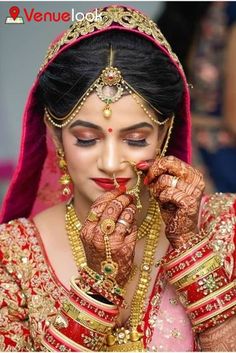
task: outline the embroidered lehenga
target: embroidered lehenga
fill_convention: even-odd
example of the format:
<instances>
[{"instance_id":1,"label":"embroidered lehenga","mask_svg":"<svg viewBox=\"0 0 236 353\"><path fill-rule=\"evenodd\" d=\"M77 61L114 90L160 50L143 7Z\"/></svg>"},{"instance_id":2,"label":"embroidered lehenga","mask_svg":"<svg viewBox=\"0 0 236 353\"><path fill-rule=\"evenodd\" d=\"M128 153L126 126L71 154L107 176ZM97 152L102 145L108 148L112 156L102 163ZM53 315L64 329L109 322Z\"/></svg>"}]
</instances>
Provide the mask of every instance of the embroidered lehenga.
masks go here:
<instances>
[{"instance_id":1,"label":"embroidered lehenga","mask_svg":"<svg viewBox=\"0 0 236 353\"><path fill-rule=\"evenodd\" d=\"M97 351L98 338L92 329L88 335L86 332L68 331L66 345L60 339L64 329L60 324L60 334L53 328L59 312L69 295L69 289L64 287L57 277L48 257L38 230L32 219L35 213L50 206L52 198L55 204L60 201L57 186L58 171L55 161L55 152L49 139L46 141L45 126L43 122L43 110L36 98L38 81L36 80L30 93L24 114L24 127L21 152L17 169L4 203L1 216L3 224L0 228L0 240L1 244L0 257L1 262L0 277L1 288L0 303L0 349L13 351L41 351L51 347L51 350L62 351L86 350ZM130 9L119 7L111 7L102 11L103 22L99 24L83 21L74 25L52 44L40 72L43 72L54 58L67 48L90 35L94 35L98 32L117 28L121 30L132 31L144 36L164 51L180 72L185 83L185 92L178 115L182 122L173 130L174 138L171 142L168 152L189 163L191 151L190 144L189 99L188 86L177 58L153 22L140 13ZM193 333L190 321L172 286L168 283L162 262L156 263L156 279L150 297L146 298L143 304L143 315L140 324L143 334L143 348L152 351L191 351L199 349L197 337ZM218 194L205 198L201 206L200 227L206 232L211 234L211 240L221 249L228 272L232 277L235 270L235 215L236 203L234 194ZM80 300L79 304L82 311L89 312L86 300ZM83 348L77 343L82 341L84 344ZM40 132L42 139L35 138ZM101 317L106 314L101 311Z\"/></svg>"}]
</instances>

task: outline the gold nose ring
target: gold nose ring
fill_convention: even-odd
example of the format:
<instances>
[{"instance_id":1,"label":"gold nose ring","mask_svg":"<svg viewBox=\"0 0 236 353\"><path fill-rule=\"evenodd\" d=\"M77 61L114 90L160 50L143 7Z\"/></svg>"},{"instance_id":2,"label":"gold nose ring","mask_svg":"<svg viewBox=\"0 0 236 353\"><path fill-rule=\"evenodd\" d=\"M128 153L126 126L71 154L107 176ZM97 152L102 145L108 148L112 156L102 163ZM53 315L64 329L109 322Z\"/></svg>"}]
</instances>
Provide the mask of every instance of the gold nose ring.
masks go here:
<instances>
[{"instance_id":1,"label":"gold nose ring","mask_svg":"<svg viewBox=\"0 0 236 353\"><path fill-rule=\"evenodd\" d=\"M136 197L137 203L137 208L140 209L142 208L142 206L140 198L140 189L141 179L142 171L138 171L136 167L136 162L132 161L124 161L121 163L129 163L134 170L137 176L137 180L135 186L126 192L128 194L134 195Z\"/></svg>"}]
</instances>

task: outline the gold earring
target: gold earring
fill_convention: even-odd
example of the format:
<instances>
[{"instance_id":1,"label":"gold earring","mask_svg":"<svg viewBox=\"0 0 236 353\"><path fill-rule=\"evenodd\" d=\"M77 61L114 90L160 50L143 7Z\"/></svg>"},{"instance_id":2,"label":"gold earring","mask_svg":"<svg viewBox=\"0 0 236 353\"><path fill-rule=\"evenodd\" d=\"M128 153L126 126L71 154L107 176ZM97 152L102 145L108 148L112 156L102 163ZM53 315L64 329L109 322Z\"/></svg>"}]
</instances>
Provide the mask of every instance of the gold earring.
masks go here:
<instances>
[{"instance_id":1,"label":"gold earring","mask_svg":"<svg viewBox=\"0 0 236 353\"><path fill-rule=\"evenodd\" d=\"M137 176L137 181L134 187L127 191L126 193L129 194L134 195L136 197L137 203L137 207L140 211L142 207L142 206L140 198L140 191L141 191L140 187L141 183L141 179L142 171L137 170L136 166L136 162L130 161L125 161L121 163L129 163L133 168Z\"/></svg>"},{"instance_id":2,"label":"gold earring","mask_svg":"<svg viewBox=\"0 0 236 353\"><path fill-rule=\"evenodd\" d=\"M174 114L171 118L170 126L168 130L167 136L165 141L164 146L160 154L160 157L164 157L168 148L169 143L173 127L174 123L174 118L175 118Z\"/></svg>"},{"instance_id":3,"label":"gold earring","mask_svg":"<svg viewBox=\"0 0 236 353\"><path fill-rule=\"evenodd\" d=\"M60 170L61 168L62 174L62 175L59 180L60 183L63 187L62 193L64 196L68 196L71 194L71 190L69 186L71 182L71 178L67 170L67 164L64 157L65 157L64 153L62 149L58 149L57 152L58 157L59 161L58 162Z\"/></svg>"}]
</instances>

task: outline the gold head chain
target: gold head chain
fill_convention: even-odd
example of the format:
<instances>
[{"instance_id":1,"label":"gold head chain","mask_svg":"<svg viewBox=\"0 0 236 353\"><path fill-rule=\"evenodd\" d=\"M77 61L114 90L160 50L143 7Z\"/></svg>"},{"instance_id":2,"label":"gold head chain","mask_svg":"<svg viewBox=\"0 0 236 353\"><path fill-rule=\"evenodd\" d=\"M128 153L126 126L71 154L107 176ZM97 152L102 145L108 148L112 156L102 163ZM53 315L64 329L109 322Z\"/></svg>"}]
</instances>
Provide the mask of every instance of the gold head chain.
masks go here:
<instances>
[{"instance_id":1,"label":"gold head chain","mask_svg":"<svg viewBox=\"0 0 236 353\"><path fill-rule=\"evenodd\" d=\"M68 125L78 114L90 94L95 91L100 100L104 102L105 106L103 109L103 116L108 119L112 116L111 103L115 103L117 101L123 96L124 92L130 94L137 104L141 107L144 112L152 122L160 126L164 126L166 122L170 120L170 122L165 142L161 152L161 156L164 156L167 150L170 138L174 123L174 115L171 116L162 121L159 120L151 114L147 108L148 105L158 114L163 116L163 113L153 106L132 87L122 76L122 75L119 69L113 66L114 56L114 52L111 45L110 47L109 54L109 61L108 66L104 69L100 75L86 91L68 114L63 117L58 117L51 112L49 108L45 107L45 118L54 126L58 128L62 128Z\"/></svg>"},{"instance_id":2,"label":"gold head chain","mask_svg":"<svg viewBox=\"0 0 236 353\"><path fill-rule=\"evenodd\" d=\"M45 107L45 115L52 125L59 128L65 127L70 122L76 117L90 94L95 91L100 100L104 102L105 106L103 109L103 115L105 118L109 118L112 116L111 103L115 103L117 101L122 97L125 92L131 95L135 101L142 109L147 116L156 124L161 126L165 124L169 119L169 117L164 120L165 121L160 121L156 118L150 113L145 105L150 106L158 114L163 116L163 113L152 105L127 82L123 77L120 70L116 67L113 66L114 56L114 52L111 45L110 47L109 54L109 59L108 66L103 70L99 77L95 80L78 101L69 113L62 117L58 117L51 112L49 108Z\"/></svg>"}]
</instances>

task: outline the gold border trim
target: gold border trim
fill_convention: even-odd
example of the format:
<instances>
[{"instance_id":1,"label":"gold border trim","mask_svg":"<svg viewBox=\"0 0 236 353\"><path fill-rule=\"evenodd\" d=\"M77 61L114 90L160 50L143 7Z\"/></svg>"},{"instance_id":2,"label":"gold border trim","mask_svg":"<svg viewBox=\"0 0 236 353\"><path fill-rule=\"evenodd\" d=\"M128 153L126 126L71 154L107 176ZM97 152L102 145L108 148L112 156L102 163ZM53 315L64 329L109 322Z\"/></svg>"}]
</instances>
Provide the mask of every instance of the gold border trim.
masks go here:
<instances>
[{"instance_id":1,"label":"gold border trim","mask_svg":"<svg viewBox=\"0 0 236 353\"><path fill-rule=\"evenodd\" d=\"M187 307L187 312L193 311L192 310L192 309L196 310L200 305L205 303L209 300L228 291L230 289L234 288L236 285L236 283L234 282L232 282L222 288L221 288L216 291L212 293L206 297L192 304Z\"/></svg>"},{"instance_id":2,"label":"gold border trim","mask_svg":"<svg viewBox=\"0 0 236 353\"><path fill-rule=\"evenodd\" d=\"M166 50L174 62L183 70L178 58L156 24L156 23L137 10L134 10L127 7L108 6L103 8L93 10L94 19L97 13L101 19L100 21L97 20L89 21L85 19L81 21L74 22L58 41L50 45L49 47L42 65L40 71L49 63L49 61L55 57L62 47L68 44L75 42L78 38L94 32L103 30L110 27L114 24L126 29L135 30L141 33L144 33L152 38Z\"/></svg>"}]
</instances>

